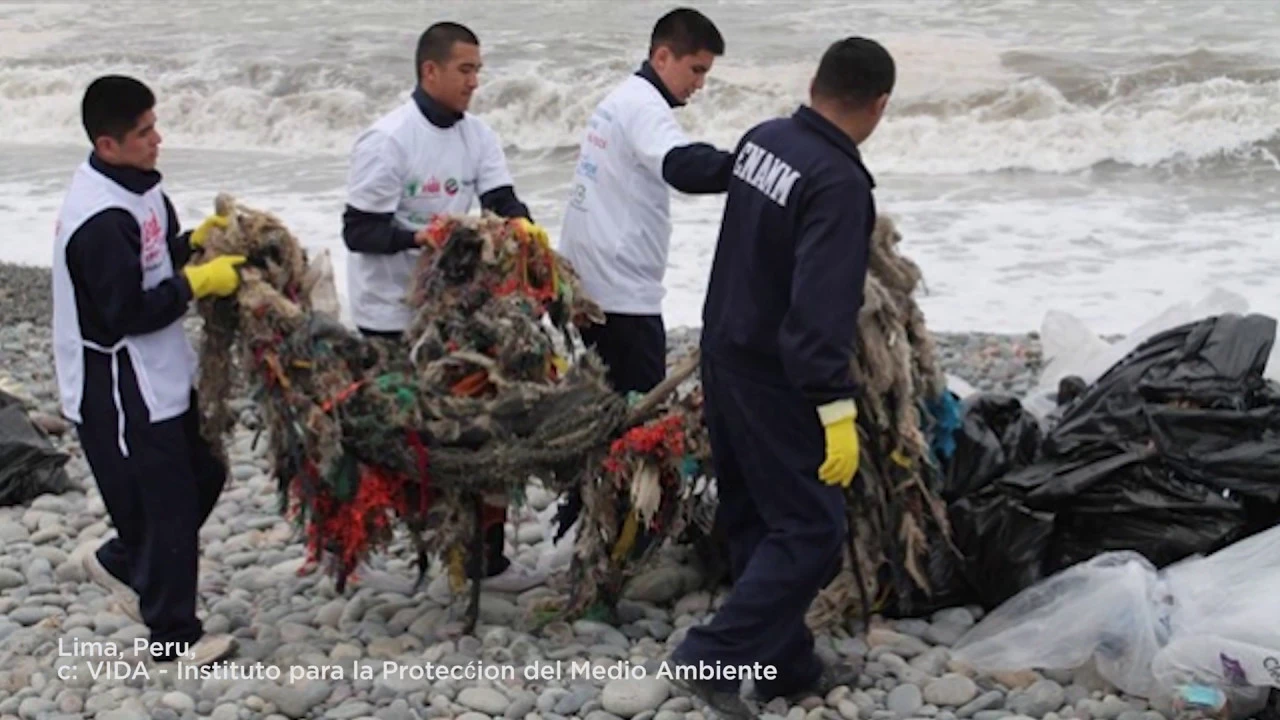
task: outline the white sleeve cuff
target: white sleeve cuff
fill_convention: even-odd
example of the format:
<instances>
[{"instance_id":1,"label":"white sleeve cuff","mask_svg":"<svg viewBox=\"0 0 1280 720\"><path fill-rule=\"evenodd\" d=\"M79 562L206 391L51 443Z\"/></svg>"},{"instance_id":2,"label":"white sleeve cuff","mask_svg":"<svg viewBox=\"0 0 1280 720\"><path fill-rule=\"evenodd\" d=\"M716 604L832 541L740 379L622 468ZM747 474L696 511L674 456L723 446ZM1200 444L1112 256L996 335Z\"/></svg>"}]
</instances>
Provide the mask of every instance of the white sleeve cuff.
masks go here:
<instances>
[{"instance_id":1,"label":"white sleeve cuff","mask_svg":"<svg viewBox=\"0 0 1280 720\"><path fill-rule=\"evenodd\" d=\"M829 425L836 422L851 418L856 418L857 414L857 409L853 400L846 399L828 403L817 408L818 414L823 425Z\"/></svg>"}]
</instances>

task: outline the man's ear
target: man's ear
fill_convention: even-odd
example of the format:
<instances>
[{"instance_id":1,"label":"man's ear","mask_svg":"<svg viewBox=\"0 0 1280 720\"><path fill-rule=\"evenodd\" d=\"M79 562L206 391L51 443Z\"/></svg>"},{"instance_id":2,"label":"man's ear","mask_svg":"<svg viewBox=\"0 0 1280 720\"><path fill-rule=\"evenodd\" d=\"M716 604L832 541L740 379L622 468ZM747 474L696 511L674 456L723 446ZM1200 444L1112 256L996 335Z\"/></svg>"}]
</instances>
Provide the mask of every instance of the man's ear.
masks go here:
<instances>
[{"instance_id":1,"label":"man's ear","mask_svg":"<svg viewBox=\"0 0 1280 720\"><path fill-rule=\"evenodd\" d=\"M94 149L97 154L105 157L113 154L119 148L119 143L108 135L99 135L94 142Z\"/></svg>"},{"instance_id":2,"label":"man's ear","mask_svg":"<svg viewBox=\"0 0 1280 720\"><path fill-rule=\"evenodd\" d=\"M660 44L655 51L650 62L656 68L664 68L672 61L672 53L669 47Z\"/></svg>"},{"instance_id":3,"label":"man's ear","mask_svg":"<svg viewBox=\"0 0 1280 720\"><path fill-rule=\"evenodd\" d=\"M887 93L880 96L875 102L875 113L876 117L882 117L887 108L887 104L890 97Z\"/></svg>"}]
</instances>

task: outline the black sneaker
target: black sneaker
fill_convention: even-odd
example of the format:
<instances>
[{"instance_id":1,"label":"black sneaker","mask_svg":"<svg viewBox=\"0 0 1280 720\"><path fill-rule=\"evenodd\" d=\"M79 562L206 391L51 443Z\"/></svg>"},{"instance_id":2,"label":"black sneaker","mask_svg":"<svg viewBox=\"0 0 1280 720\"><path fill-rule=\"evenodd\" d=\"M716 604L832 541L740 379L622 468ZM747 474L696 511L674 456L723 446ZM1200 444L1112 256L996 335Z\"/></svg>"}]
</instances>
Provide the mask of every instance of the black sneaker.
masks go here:
<instances>
[{"instance_id":1,"label":"black sneaker","mask_svg":"<svg viewBox=\"0 0 1280 720\"><path fill-rule=\"evenodd\" d=\"M673 685L689 694L697 697L718 714L727 720L757 720L758 716L749 708L738 693L715 689L708 681L679 678L673 675L670 681Z\"/></svg>"},{"instance_id":2,"label":"black sneaker","mask_svg":"<svg viewBox=\"0 0 1280 720\"><path fill-rule=\"evenodd\" d=\"M782 696L787 700L789 705L797 705L806 699L812 697L825 698L833 690L841 686L847 686L852 689L856 688L861 668L842 662L824 666L817 680L807 687ZM759 698L765 701L773 698Z\"/></svg>"}]
</instances>

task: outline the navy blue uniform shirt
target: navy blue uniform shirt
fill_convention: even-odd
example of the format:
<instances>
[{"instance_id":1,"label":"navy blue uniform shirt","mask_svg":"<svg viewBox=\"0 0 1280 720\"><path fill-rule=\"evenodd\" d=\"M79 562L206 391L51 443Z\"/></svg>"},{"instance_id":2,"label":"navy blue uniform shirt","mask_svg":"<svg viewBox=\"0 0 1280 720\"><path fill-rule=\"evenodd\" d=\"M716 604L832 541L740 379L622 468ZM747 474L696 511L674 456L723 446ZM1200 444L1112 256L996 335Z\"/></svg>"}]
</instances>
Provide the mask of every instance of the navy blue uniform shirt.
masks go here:
<instances>
[{"instance_id":1,"label":"navy blue uniform shirt","mask_svg":"<svg viewBox=\"0 0 1280 720\"><path fill-rule=\"evenodd\" d=\"M856 397L851 367L875 213L871 178L852 139L812 109L803 105L791 117L767 121L746 132L737 149L703 314L702 349L707 356L758 377L794 387L817 405Z\"/></svg>"}]
</instances>

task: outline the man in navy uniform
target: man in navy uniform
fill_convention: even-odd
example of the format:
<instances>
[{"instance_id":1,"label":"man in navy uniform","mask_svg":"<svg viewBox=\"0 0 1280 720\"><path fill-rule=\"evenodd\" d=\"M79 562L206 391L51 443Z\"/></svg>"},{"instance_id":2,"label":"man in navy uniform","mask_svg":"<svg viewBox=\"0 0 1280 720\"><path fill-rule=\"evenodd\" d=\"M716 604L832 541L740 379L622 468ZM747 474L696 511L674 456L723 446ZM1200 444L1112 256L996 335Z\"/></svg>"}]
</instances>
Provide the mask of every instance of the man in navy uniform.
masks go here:
<instances>
[{"instance_id":1,"label":"man in navy uniform","mask_svg":"<svg viewBox=\"0 0 1280 720\"><path fill-rule=\"evenodd\" d=\"M694 627L670 658L673 672L699 665L759 663L777 675L753 680L762 699L806 693L824 694L857 678L849 665L825 665L816 655L804 618L815 596L839 569L847 533L844 493L857 471L859 449L852 361L875 214L872 179L858 150L881 120L895 81L895 64L888 52L872 40L848 37L826 50L810 88L810 103L786 118L767 121L750 130L738 145L704 310L702 380L720 503L718 521L729 539L734 589L711 623ZM677 681L729 717L750 717L735 680Z\"/></svg>"},{"instance_id":2,"label":"man in navy uniform","mask_svg":"<svg viewBox=\"0 0 1280 720\"><path fill-rule=\"evenodd\" d=\"M94 150L75 172L57 221L52 272L54 359L63 413L76 424L79 440L118 535L79 549L88 576L112 592L126 616L149 627L151 642L164 649L152 659L207 664L226 656L235 648L230 636L206 634L196 614L199 529L213 509L225 483L226 470L201 436L194 383L198 360L181 323L192 298L229 296L238 289L240 256L222 256L202 265L185 267L193 243L198 245L213 225L225 225L227 220L212 216L191 234L179 234L179 223L156 168L161 137L156 128L155 96L144 84L130 77L104 76L90 83L82 102L82 121Z\"/></svg>"}]
</instances>

